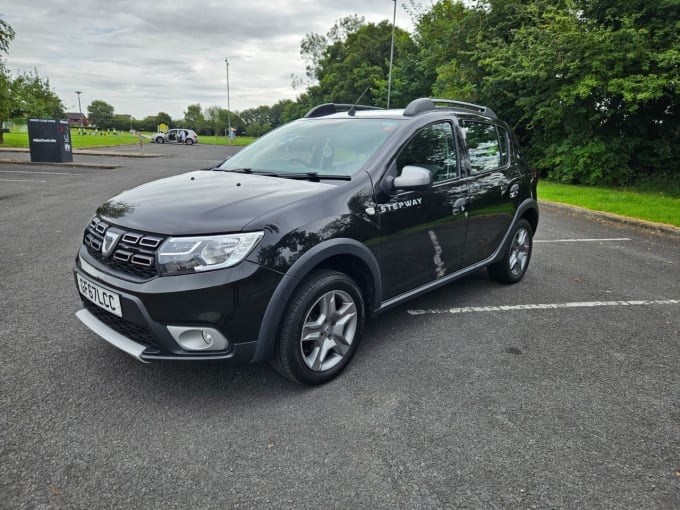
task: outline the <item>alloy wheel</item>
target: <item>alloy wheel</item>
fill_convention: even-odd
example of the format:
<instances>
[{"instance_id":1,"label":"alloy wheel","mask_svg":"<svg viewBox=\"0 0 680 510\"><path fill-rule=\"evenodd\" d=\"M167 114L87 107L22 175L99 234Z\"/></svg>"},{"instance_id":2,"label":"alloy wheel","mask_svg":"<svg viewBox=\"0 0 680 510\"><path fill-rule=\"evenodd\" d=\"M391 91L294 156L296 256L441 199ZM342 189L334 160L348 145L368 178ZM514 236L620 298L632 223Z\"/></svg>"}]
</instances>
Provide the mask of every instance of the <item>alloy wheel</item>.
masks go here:
<instances>
[{"instance_id":1,"label":"alloy wheel","mask_svg":"<svg viewBox=\"0 0 680 510\"><path fill-rule=\"evenodd\" d=\"M528 262L531 248L531 237L528 231L521 227L515 234L512 242L508 259L509 267L510 272L515 276L519 276L524 272Z\"/></svg>"},{"instance_id":2,"label":"alloy wheel","mask_svg":"<svg viewBox=\"0 0 680 510\"><path fill-rule=\"evenodd\" d=\"M356 305L349 293L339 290L332 290L322 295L310 308L303 323L300 341L300 347L303 359L308 368L317 372L321 372L331 369L340 363L349 350L356 336L358 323L358 317Z\"/></svg>"}]
</instances>

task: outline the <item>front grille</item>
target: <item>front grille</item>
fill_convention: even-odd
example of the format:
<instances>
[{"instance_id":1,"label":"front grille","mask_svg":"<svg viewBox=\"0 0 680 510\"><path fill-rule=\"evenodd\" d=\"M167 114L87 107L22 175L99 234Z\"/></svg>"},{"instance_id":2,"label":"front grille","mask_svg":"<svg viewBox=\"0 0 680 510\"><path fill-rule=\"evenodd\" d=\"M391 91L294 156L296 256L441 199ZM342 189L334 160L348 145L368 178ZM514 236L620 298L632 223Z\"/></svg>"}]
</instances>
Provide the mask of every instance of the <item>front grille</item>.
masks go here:
<instances>
[{"instance_id":1,"label":"front grille","mask_svg":"<svg viewBox=\"0 0 680 510\"><path fill-rule=\"evenodd\" d=\"M139 232L122 230L103 221L99 217L94 217L86 229L84 235L83 242L89 252L95 259L117 271L134 275L143 278L150 278L159 274L156 262L156 252L166 238ZM114 244L113 250L107 255L104 254L103 248L108 248L107 243Z\"/></svg>"},{"instance_id":2,"label":"front grille","mask_svg":"<svg viewBox=\"0 0 680 510\"><path fill-rule=\"evenodd\" d=\"M82 299L83 306L98 319L112 329L125 337L154 349L158 350L158 345L155 338L149 329L138 325L112 314L109 312L100 308L86 299Z\"/></svg>"}]
</instances>

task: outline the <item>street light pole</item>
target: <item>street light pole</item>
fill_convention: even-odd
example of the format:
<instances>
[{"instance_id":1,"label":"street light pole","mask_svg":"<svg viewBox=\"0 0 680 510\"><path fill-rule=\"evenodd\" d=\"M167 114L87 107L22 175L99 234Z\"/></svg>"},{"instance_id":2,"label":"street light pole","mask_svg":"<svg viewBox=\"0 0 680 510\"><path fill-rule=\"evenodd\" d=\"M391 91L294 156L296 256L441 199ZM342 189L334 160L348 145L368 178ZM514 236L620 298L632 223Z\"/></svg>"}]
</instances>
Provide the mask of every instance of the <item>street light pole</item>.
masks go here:
<instances>
[{"instance_id":1,"label":"street light pole","mask_svg":"<svg viewBox=\"0 0 680 510\"><path fill-rule=\"evenodd\" d=\"M227 57L225 57L226 70L227 84L227 102L228 124L228 134L227 132L228 139L231 143L231 134L230 111L230 99L229 76L229 62Z\"/></svg>"},{"instance_id":2,"label":"street light pole","mask_svg":"<svg viewBox=\"0 0 680 510\"><path fill-rule=\"evenodd\" d=\"M393 0L394 4L392 34L391 40L390 61L389 71L388 78L388 85L387 108L389 109L390 105L391 91L392 77L393 61L394 51L395 33L396 11L397 6L396 1L397 0Z\"/></svg>"},{"instance_id":3,"label":"street light pole","mask_svg":"<svg viewBox=\"0 0 680 510\"><path fill-rule=\"evenodd\" d=\"M78 99L79 111L80 134L82 135L83 123L82 111L81 106L80 95L83 91L74 91L77 95Z\"/></svg>"}]
</instances>

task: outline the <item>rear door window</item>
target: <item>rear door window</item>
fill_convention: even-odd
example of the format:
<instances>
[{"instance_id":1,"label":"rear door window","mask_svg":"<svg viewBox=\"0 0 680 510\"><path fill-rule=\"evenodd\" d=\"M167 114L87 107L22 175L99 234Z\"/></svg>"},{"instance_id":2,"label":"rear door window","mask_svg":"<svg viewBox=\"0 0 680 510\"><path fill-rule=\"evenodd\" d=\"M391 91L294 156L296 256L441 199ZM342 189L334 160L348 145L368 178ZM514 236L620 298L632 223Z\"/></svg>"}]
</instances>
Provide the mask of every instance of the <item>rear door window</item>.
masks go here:
<instances>
[{"instance_id":1,"label":"rear door window","mask_svg":"<svg viewBox=\"0 0 680 510\"><path fill-rule=\"evenodd\" d=\"M500 167L504 165L507 158L507 139L505 142L505 147L501 147L497 131L495 125L487 123L466 120L461 122L461 126L466 135L471 171L472 175L486 172Z\"/></svg>"}]
</instances>

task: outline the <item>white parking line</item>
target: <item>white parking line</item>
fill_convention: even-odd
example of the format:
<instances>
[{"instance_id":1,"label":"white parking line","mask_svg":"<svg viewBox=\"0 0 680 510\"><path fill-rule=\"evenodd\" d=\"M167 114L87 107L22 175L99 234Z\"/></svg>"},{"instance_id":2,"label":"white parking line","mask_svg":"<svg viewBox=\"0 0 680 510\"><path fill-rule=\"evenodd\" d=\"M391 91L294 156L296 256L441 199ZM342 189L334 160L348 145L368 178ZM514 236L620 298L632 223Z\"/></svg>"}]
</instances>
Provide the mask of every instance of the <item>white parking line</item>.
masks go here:
<instances>
[{"instance_id":1,"label":"white parking line","mask_svg":"<svg viewBox=\"0 0 680 510\"><path fill-rule=\"evenodd\" d=\"M546 240L534 240L533 243L559 243L582 242L597 242L620 241L631 241L631 238L582 238L580 239L568 239Z\"/></svg>"},{"instance_id":2,"label":"white parking line","mask_svg":"<svg viewBox=\"0 0 680 510\"><path fill-rule=\"evenodd\" d=\"M41 172L35 171L30 171L8 170L0 170L0 173L9 173L32 174L55 175L62 175L67 176L76 175L74 176L80 175L84 174L78 173L67 173L57 172L45 171Z\"/></svg>"},{"instance_id":3,"label":"white parking line","mask_svg":"<svg viewBox=\"0 0 680 510\"><path fill-rule=\"evenodd\" d=\"M512 305L468 307L464 307L445 309L421 309L407 310L407 314L414 315L439 314L456 314L506 311L560 309L627 306L673 305L680 305L680 300L671 299L667 300L645 300L623 301L596 301L537 304Z\"/></svg>"},{"instance_id":4,"label":"white parking line","mask_svg":"<svg viewBox=\"0 0 680 510\"><path fill-rule=\"evenodd\" d=\"M46 183L49 181L41 180L20 180L4 179L0 179L0 182L23 182L42 183Z\"/></svg>"}]
</instances>

